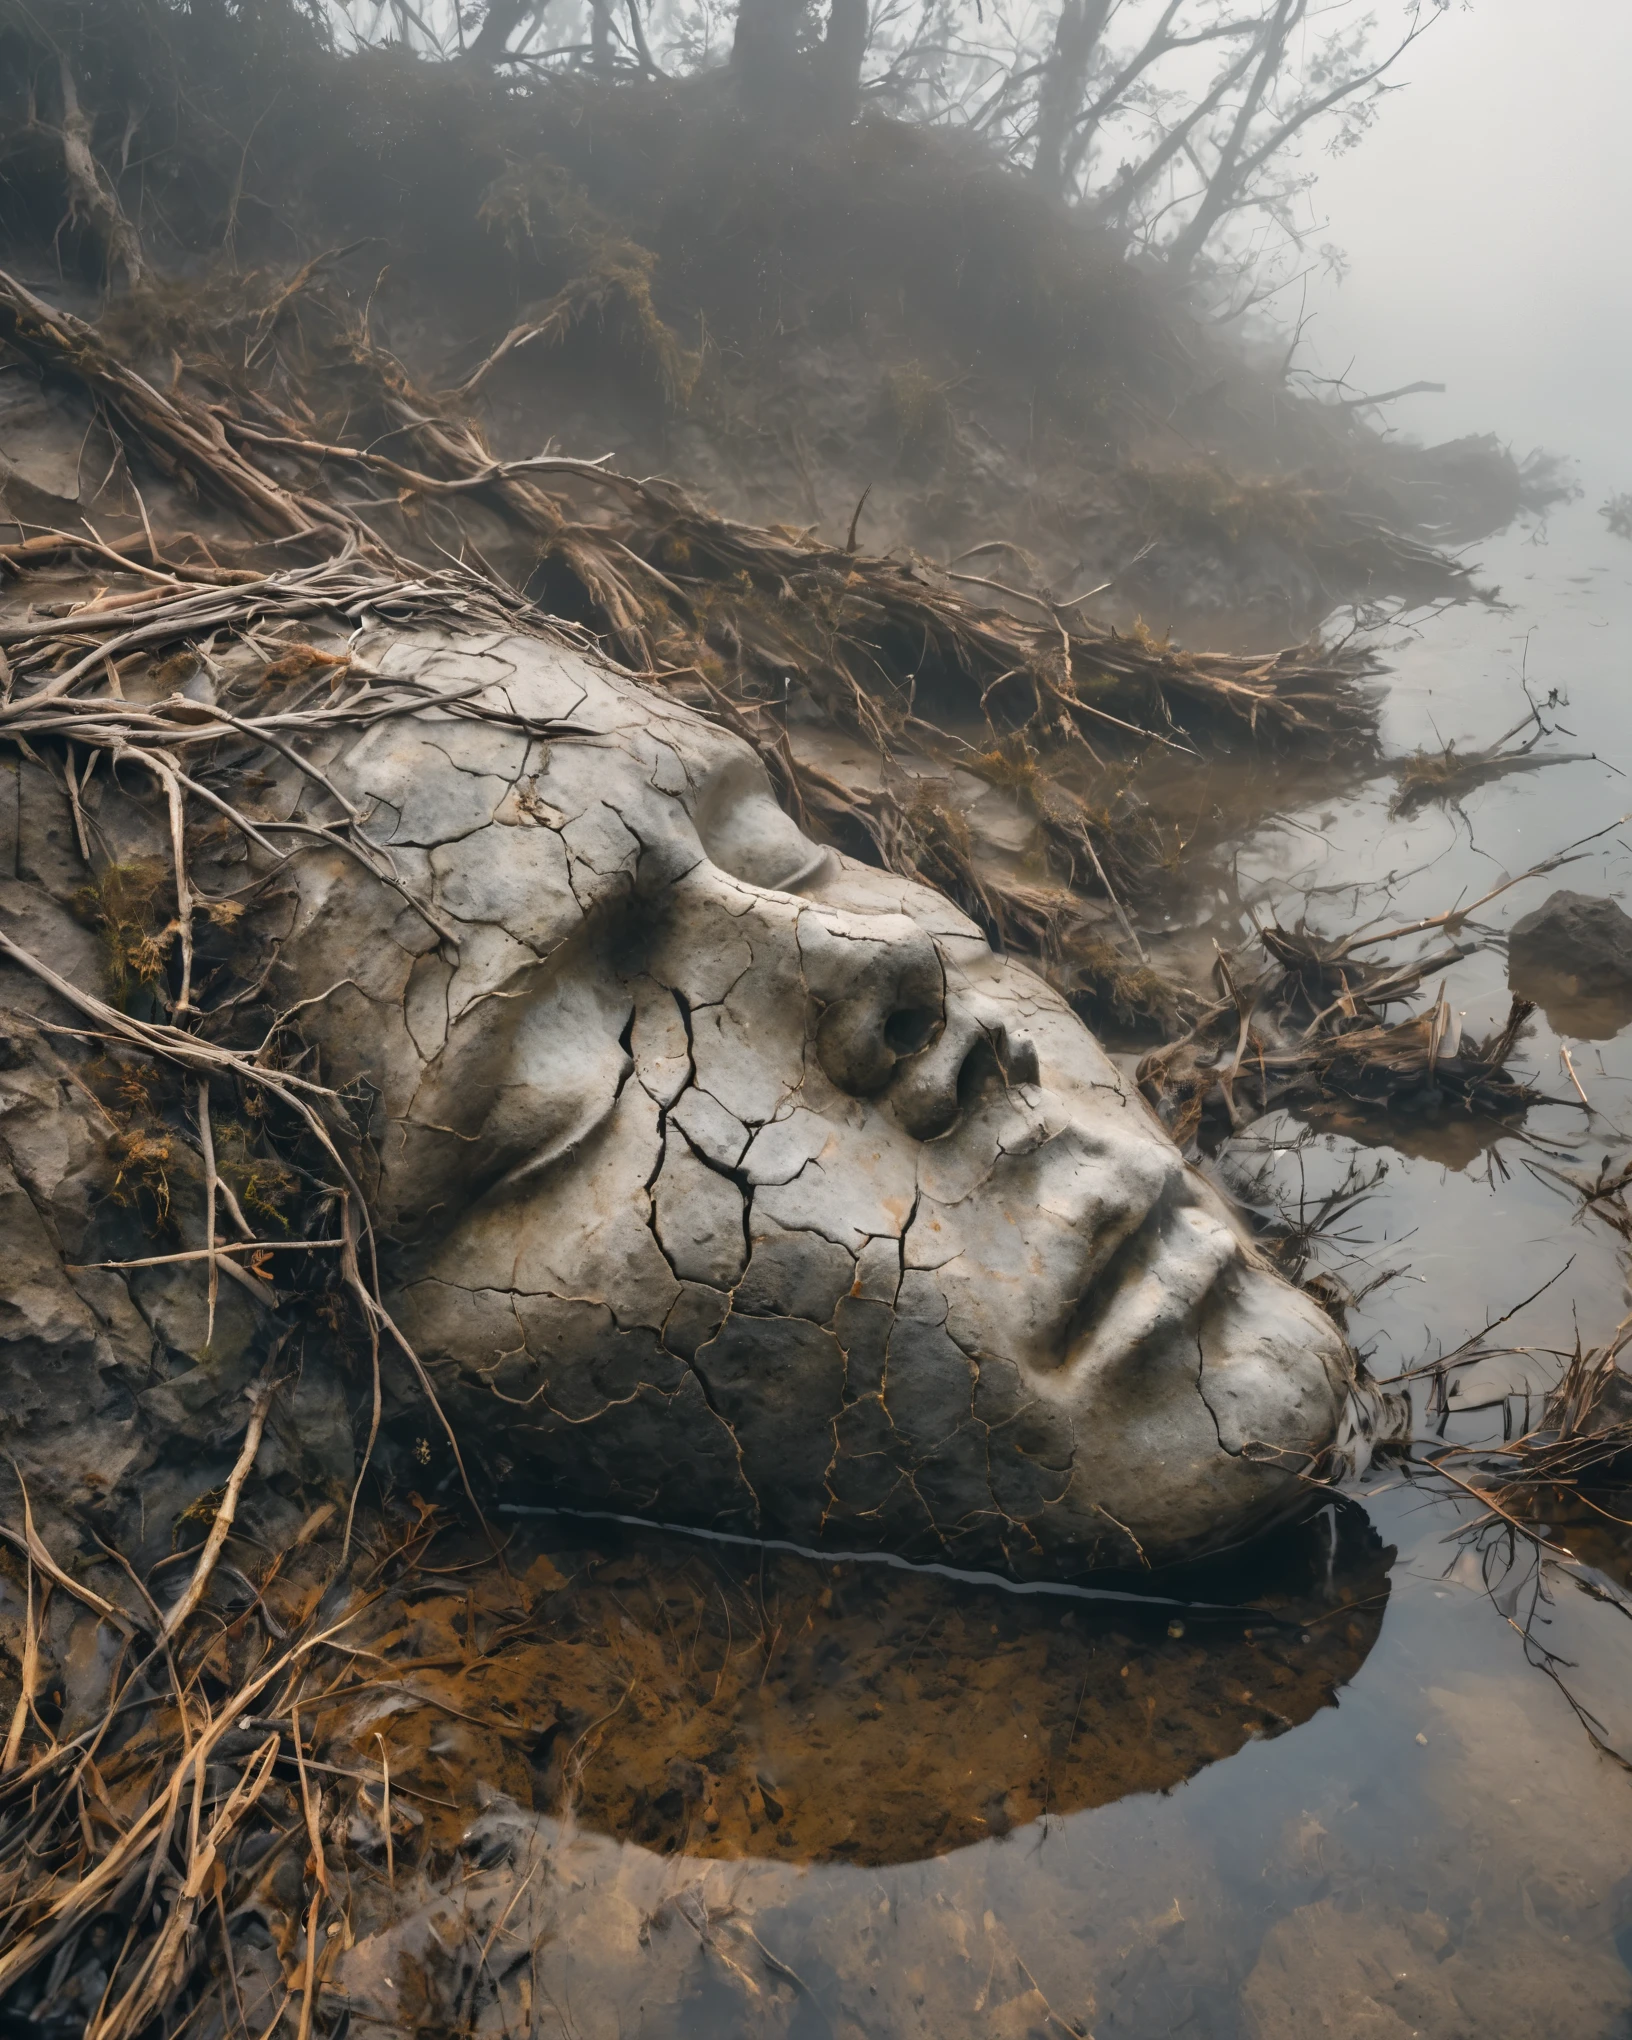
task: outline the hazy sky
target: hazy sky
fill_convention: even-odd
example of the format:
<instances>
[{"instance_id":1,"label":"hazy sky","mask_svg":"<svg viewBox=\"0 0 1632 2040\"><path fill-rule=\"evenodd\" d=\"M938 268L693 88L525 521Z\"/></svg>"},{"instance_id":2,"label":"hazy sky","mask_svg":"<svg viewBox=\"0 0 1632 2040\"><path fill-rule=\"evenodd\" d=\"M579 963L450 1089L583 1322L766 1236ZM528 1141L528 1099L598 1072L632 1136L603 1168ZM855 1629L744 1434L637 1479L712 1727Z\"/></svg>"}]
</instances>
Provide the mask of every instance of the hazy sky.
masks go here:
<instances>
[{"instance_id":1,"label":"hazy sky","mask_svg":"<svg viewBox=\"0 0 1632 2040\"><path fill-rule=\"evenodd\" d=\"M1576 456L1589 495L1632 483L1632 0L1454 0L1450 13L1401 62L1408 89L1393 96L1367 143L1347 157L1324 161L1317 195L1329 218L1328 238L1346 248L1353 267L1341 287L1311 282L1308 343L1324 373L1347 367L1358 388L1382 389L1423 377L1449 384L1446 396L1407 398L1391 414L1415 435L1436 438L1493 429L1521 454L1537 443Z\"/></svg>"}]
</instances>

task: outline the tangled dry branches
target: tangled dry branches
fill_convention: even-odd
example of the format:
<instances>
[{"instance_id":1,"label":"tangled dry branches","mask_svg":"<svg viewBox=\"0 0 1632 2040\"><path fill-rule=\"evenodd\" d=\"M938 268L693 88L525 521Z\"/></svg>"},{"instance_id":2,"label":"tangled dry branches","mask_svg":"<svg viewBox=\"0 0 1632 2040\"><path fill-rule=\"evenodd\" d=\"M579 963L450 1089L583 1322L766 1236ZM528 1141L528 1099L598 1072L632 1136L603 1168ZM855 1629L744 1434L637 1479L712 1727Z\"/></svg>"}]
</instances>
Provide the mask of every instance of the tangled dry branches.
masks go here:
<instances>
[{"instance_id":1,"label":"tangled dry branches","mask_svg":"<svg viewBox=\"0 0 1632 2040\"><path fill-rule=\"evenodd\" d=\"M1139 1066L1140 1086L1181 1144L1194 1141L1209 1123L1214 1134L1227 1133L1280 1104L1340 1101L1379 1111L1517 1116L1542 1095L1506 1070L1532 1008L1515 998L1505 1025L1487 1040L1468 1041L1441 990L1428 1010L1390 1024L1385 1008L1412 997L1427 978L1467 956L1470 946L1458 944L1408 962L1380 966L1355 959L1352 944L1333 943L1300 926L1292 931L1272 926L1259 932L1268 963L1250 982L1239 984L1223 955L1217 967L1224 994L1181 1039L1150 1053Z\"/></svg>"},{"instance_id":2,"label":"tangled dry branches","mask_svg":"<svg viewBox=\"0 0 1632 2040\"><path fill-rule=\"evenodd\" d=\"M717 516L677 486L546 451L524 460L495 460L455 400L430 398L321 287L316 262L218 332L197 316L163 330L178 373L164 392L130 367L96 330L0 274L0 338L41 373L86 392L132 457L152 465L242 524L244 538L321 556L344 551L403 575L405 556L448 555L479 566L488 585L528 586L553 615L571 619L639 673L718 715L756 747L796 813L845 847L942 886L1003 942L1043 957L1063 980L1106 976L1090 925L1047 891L1017 887L977 868L953 816L925 787L959 769L1015 789L1033 814L1059 884L1111 902L1135 970L1142 960L1124 901L1163 860L1160 831L1127 786L1130 769L1149 754L1203 757L1217 734L1322 753L1369 748L1375 727L1366 651L1310 645L1254 656L1185 652L1139 628L1121 633L1089 618L1082 602L909 558L872 557L784 527L757 527ZM790 741L790 710L861 741L886 767L871 791L844 785ZM0 555L21 566L80 542L43 532ZM149 527L117 544L119 558L159 569L157 543ZM1172 996L1123 976L1123 1000L1172 1009ZM230 578L210 553L206 565L162 570L216 585Z\"/></svg>"}]
</instances>

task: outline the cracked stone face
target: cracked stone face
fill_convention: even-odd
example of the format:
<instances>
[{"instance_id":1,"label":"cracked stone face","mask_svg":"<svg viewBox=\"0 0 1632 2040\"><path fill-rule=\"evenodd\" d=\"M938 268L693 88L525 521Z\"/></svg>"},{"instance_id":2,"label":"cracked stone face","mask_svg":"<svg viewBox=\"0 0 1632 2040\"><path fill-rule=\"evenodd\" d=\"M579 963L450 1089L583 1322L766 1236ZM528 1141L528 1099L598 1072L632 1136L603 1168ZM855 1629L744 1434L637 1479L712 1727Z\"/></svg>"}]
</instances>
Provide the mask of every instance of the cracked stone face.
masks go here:
<instances>
[{"instance_id":1,"label":"cracked stone face","mask_svg":"<svg viewBox=\"0 0 1632 2040\"><path fill-rule=\"evenodd\" d=\"M1034 973L993 954L977 928L937 893L815 847L782 811L748 747L614 672L531 638L413 639L364 647L376 663L574 730L545 740L438 710L383 722L327 755L326 769L402 880L396 891L342 857L303 856L280 959L331 1076L376 1087L377 1208L396 1249L394 1309L488 1468L517 1496L799 1540L1049 1573L1177 1557L1230 1544L1300 1505L1312 1467L1364 1454L1378 1404L1325 1315L1263 1267L1087 1029ZM307 813L332 818L328 793L306 786Z\"/></svg>"}]
</instances>

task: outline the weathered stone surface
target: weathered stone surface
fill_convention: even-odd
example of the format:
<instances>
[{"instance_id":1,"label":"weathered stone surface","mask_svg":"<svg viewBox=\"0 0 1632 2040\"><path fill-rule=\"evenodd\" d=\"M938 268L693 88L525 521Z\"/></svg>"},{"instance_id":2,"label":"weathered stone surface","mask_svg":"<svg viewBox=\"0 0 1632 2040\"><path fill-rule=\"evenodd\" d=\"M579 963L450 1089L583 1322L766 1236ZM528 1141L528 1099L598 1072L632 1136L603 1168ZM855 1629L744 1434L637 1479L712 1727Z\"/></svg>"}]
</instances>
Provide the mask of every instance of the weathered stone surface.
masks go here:
<instances>
[{"instance_id":1,"label":"weathered stone surface","mask_svg":"<svg viewBox=\"0 0 1632 2040\"><path fill-rule=\"evenodd\" d=\"M576 734L541 740L432 707L325 746L324 765L394 866L400 890L319 845L283 866L268 995L293 1008L327 1078L369 1098L368 1167L396 1315L432 1375L475 1469L517 1498L646 1512L696 1524L1062 1573L1228 1545L1302 1504L1307 1472L1345 1447L1361 1455L1382 1407L1323 1313L1260 1266L1213 1191L1186 1166L1123 1076L1045 983L1000 957L942 896L819 849L788 820L745 746L617 673L542 641L375 634L360 646L370 662L544 721L570 715ZM234 1288L205 1340L204 1271L187 1263L132 1282L124 1325L159 1354L128 1453L155 1455L163 1428L205 1439L281 1330ZM70 1149L97 1147L57 1092L65 1127L49 1190L0 1207L7 1378L22 1385L57 1351L90 1379L112 1339L60 1270L67 1231L90 1222ZM82 877L61 791L25 761L0 799L0 925L91 984L100 954L61 909ZM309 1341L266 1465L338 1484L353 1462L339 1435L368 1400ZM332 818L333 796L270 763L261 812ZM108 841L139 842L152 817L100 783L91 794ZM64 1203L58 1239L41 1245L40 1195Z\"/></svg>"}]
</instances>

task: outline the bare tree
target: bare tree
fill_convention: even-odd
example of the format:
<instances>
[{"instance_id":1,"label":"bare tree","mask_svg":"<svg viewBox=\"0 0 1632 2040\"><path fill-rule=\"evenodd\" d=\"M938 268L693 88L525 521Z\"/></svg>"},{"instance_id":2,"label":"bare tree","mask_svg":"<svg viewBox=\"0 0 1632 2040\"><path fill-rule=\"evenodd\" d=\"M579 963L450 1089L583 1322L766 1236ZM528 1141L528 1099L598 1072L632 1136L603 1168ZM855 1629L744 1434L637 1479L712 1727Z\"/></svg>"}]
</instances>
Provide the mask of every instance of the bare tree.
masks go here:
<instances>
[{"instance_id":1,"label":"bare tree","mask_svg":"<svg viewBox=\"0 0 1632 2040\"><path fill-rule=\"evenodd\" d=\"M330 0L330 5L372 9L423 53L537 70L586 68L603 77L634 72L674 75L720 63L725 35L742 102L769 111L798 108L844 122L867 100L908 118L971 130L1052 197L1083 210L1171 271L1242 307L1258 301L1311 230L1309 149L1351 147L1373 121L1399 59L1449 6L1449 0L733 0L703 0L479 0L462 16L456 0ZM370 39L351 15L352 36Z\"/></svg>"},{"instance_id":2,"label":"bare tree","mask_svg":"<svg viewBox=\"0 0 1632 2040\"><path fill-rule=\"evenodd\" d=\"M1339 117L1339 142L1354 139L1373 113L1384 76L1444 9L1445 0L1411 7L1403 31L1374 58L1369 37L1370 17L1358 32L1331 35L1309 59L1293 62L1292 41L1311 13L1310 0L1276 0L1256 39L1244 89L1232 113L1225 102L1208 139L1209 153L1184 142L1184 153L1203 183L1198 200L1165 250L1170 268L1187 276L1211 238L1230 216L1249 208L1273 208L1302 182L1276 183L1275 174L1295 140L1311 123L1333 114Z\"/></svg>"},{"instance_id":3,"label":"bare tree","mask_svg":"<svg viewBox=\"0 0 1632 2040\"><path fill-rule=\"evenodd\" d=\"M1297 153L1313 129L1330 149L1351 145L1373 120L1392 67L1445 9L1449 0L1398 0L1395 28L1386 35L1358 0L1062 0L1052 15L1018 0L971 0L963 7L928 0L910 24L882 7L874 23L872 89L923 118L978 128L1050 195L1084 208L1186 279L1206 260L1224 275L1241 265L1227 251L1233 228L1244 213L1270 223L1283 246L1299 244L1308 224L1298 219L1295 202L1313 180Z\"/></svg>"}]
</instances>

